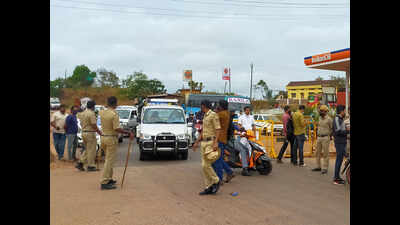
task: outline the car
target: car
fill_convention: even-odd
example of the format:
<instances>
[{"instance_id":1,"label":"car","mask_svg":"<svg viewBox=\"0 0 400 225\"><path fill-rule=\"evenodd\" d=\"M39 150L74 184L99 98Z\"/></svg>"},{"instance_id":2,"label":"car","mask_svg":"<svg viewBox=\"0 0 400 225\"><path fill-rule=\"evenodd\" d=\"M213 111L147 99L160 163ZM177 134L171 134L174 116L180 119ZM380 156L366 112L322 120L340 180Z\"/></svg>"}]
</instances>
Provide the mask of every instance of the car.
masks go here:
<instances>
[{"instance_id":1,"label":"car","mask_svg":"<svg viewBox=\"0 0 400 225\"><path fill-rule=\"evenodd\" d=\"M271 127L272 123L269 122L267 122L272 120L274 123L274 134L277 135L283 135L283 124L281 120L279 119L277 115L269 114L254 114L254 119L256 122L256 127L258 128L262 128L263 132L267 133L271 133Z\"/></svg>"},{"instance_id":2,"label":"car","mask_svg":"<svg viewBox=\"0 0 400 225\"><path fill-rule=\"evenodd\" d=\"M119 115L121 127L126 130L134 130L136 126L137 114L137 108L133 106L118 106L116 109L116 110ZM129 137L129 133L128 135L123 136L125 137Z\"/></svg>"},{"instance_id":3,"label":"car","mask_svg":"<svg viewBox=\"0 0 400 225\"><path fill-rule=\"evenodd\" d=\"M161 153L171 153L176 159L180 155L182 160L187 160L190 141L190 137L188 126L192 126L192 124L188 124L185 115L184 110L181 106L173 105L162 104L158 105L151 105L143 107L141 117L137 119L138 124L137 129L137 133L139 136L139 146L140 160L144 160L146 156L157 155Z\"/></svg>"},{"instance_id":4,"label":"car","mask_svg":"<svg viewBox=\"0 0 400 225\"><path fill-rule=\"evenodd\" d=\"M50 110L55 110L59 109L59 108L61 104L59 98L55 97L54 98L50 98Z\"/></svg>"},{"instance_id":5,"label":"car","mask_svg":"<svg viewBox=\"0 0 400 225\"><path fill-rule=\"evenodd\" d=\"M78 131L77 135L78 139L78 147L82 148L83 147L82 130L80 123L80 121L81 120L77 119L78 123ZM100 147L101 141L101 137L96 131L96 141L97 139L96 152ZM99 128L100 129L101 129L100 125Z\"/></svg>"}]
</instances>

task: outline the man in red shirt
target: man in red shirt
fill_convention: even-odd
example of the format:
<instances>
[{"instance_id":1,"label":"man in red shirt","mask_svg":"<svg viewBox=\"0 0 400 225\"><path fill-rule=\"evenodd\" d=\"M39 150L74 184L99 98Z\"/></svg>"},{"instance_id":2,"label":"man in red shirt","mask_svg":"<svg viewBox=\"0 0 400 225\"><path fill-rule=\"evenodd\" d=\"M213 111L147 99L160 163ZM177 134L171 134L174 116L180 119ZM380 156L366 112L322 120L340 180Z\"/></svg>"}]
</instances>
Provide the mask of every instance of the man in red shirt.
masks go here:
<instances>
[{"instance_id":1,"label":"man in red shirt","mask_svg":"<svg viewBox=\"0 0 400 225\"><path fill-rule=\"evenodd\" d=\"M291 118L291 113L290 108L287 104L284 108L285 113L284 113L282 117L283 127L283 131L285 138L284 142L277 158L277 163L283 163L282 160L281 160L286 150L289 143L290 143L290 147L292 150L294 142L294 138L293 131L289 131L289 133L287 127L288 122ZM293 162L293 157L291 154L291 162Z\"/></svg>"}]
</instances>

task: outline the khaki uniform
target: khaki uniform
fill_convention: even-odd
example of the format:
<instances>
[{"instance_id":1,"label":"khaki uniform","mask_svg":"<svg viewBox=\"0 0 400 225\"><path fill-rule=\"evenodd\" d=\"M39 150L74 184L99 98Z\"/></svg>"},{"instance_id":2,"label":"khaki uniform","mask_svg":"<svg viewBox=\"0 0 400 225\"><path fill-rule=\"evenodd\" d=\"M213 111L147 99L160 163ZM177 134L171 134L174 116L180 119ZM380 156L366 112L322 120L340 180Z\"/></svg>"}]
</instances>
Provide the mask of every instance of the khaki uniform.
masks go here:
<instances>
[{"instance_id":1,"label":"khaki uniform","mask_svg":"<svg viewBox=\"0 0 400 225\"><path fill-rule=\"evenodd\" d=\"M101 139L101 147L105 153L105 161L103 174L101 184L106 184L112 179L113 173L113 169L116 157L118 142L117 133L114 129L120 128L119 115L115 110L110 108L110 109L100 111L99 114L101 120L102 130L103 135Z\"/></svg>"},{"instance_id":2,"label":"khaki uniform","mask_svg":"<svg viewBox=\"0 0 400 225\"><path fill-rule=\"evenodd\" d=\"M316 158L317 168L321 168L321 155L323 159L323 161L322 169L328 169L329 163L329 154L330 136L332 132L332 124L333 122L331 118L327 115L326 114L325 118L320 117L320 119L318 125L318 134L316 150Z\"/></svg>"},{"instance_id":3,"label":"khaki uniform","mask_svg":"<svg viewBox=\"0 0 400 225\"><path fill-rule=\"evenodd\" d=\"M219 156L214 160L210 160L207 158L207 154L213 151L213 140L206 141L206 139L212 137L216 138L216 129L221 129L219 118L217 114L210 109L204 116L203 121L203 130L202 132L203 140L201 143L201 151L202 167L204 178L205 185L207 189L214 184L218 183L219 179L212 166L212 165L219 157ZM220 151L218 148L218 155L220 155Z\"/></svg>"},{"instance_id":4,"label":"khaki uniform","mask_svg":"<svg viewBox=\"0 0 400 225\"><path fill-rule=\"evenodd\" d=\"M96 125L96 119L95 112L91 110L87 109L85 111L78 114L77 116L80 120L80 122L82 130L82 137L83 143L85 147L85 151L81 157L80 162L84 164L84 168L87 164L88 167L95 167L96 147L97 146L96 133L95 129L93 129L92 125Z\"/></svg>"}]
</instances>

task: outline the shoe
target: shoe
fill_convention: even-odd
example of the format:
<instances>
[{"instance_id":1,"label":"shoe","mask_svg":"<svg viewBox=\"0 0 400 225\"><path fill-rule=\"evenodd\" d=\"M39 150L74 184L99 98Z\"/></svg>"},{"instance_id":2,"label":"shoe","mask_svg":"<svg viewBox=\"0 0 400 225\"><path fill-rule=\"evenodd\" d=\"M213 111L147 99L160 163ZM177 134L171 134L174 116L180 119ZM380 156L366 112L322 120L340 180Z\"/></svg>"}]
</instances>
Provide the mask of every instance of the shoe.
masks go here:
<instances>
[{"instance_id":1,"label":"shoe","mask_svg":"<svg viewBox=\"0 0 400 225\"><path fill-rule=\"evenodd\" d=\"M241 172L242 176L251 176L251 175L248 170L248 168L243 168L242 173Z\"/></svg>"},{"instance_id":2,"label":"shoe","mask_svg":"<svg viewBox=\"0 0 400 225\"><path fill-rule=\"evenodd\" d=\"M116 180L109 180L108 184L114 185L118 182Z\"/></svg>"},{"instance_id":3,"label":"shoe","mask_svg":"<svg viewBox=\"0 0 400 225\"><path fill-rule=\"evenodd\" d=\"M100 171L95 167L88 167L87 170L89 172Z\"/></svg>"},{"instance_id":4,"label":"shoe","mask_svg":"<svg viewBox=\"0 0 400 225\"><path fill-rule=\"evenodd\" d=\"M281 159L277 159L277 163L282 164L283 163Z\"/></svg>"},{"instance_id":5,"label":"shoe","mask_svg":"<svg viewBox=\"0 0 400 225\"><path fill-rule=\"evenodd\" d=\"M116 189L116 186L113 185L108 183L109 184L101 184L101 190L107 190Z\"/></svg>"},{"instance_id":6,"label":"shoe","mask_svg":"<svg viewBox=\"0 0 400 225\"><path fill-rule=\"evenodd\" d=\"M299 166L301 167L305 167L307 165L303 163L300 163Z\"/></svg>"},{"instance_id":7,"label":"shoe","mask_svg":"<svg viewBox=\"0 0 400 225\"><path fill-rule=\"evenodd\" d=\"M233 174L227 175L227 177L225 181L227 183L229 183L232 178L236 176L232 173Z\"/></svg>"},{"instance_id":8,"label":"shoe","mask_svg":"<svg viewBox=\"0 0 400 225\"><path fill-rule=\"evenodd\" d=\"M321 168L315 168L310 171L312 171L316 172L317 171L321 171Z\"/></svg>"},{"instance_id":9,"label":"shoe","mask_svg":"<svg viewBox=\"0 0 400 225\"><path fill-rule=\"evenodd\" d=\"M298 164L299 163L295 162L291 164L294 166L297 166Z\"/></svg>"},{"instance_id":10,"label":"shoe","mask_svg":"<svg viewBox=\"0 0 400 225\"><path fill-rule=\"evenodd\" d=\"M199 193L199 195L204 195L211 194L212 193L211 189L212 191L212 186Z\"/></svg>"},{"instance_id":11,"label":"shoe","mask_svg":"<svg viewBox=\"0 0 400 225\"><path fill-rule=\"evenodd\" d=\"M80 163L80 162L76 164L75 168L76 168L81 171L85 171L85 169L83 167L83 163Z\"/></svg>"},{"instance_id":12,"label":"shoe","mask_svg":"<svg viewBox=\"0 0 400 225\"><path fill-rule=\"evenodd\" d=\"M323 169L321 173L322 174L327 174L327 169Z\"/></svg>"},{"instance_id":13,"label":"shoe","mask_svg":"<svg viewBox=\"0 0 400 225\"><path fill-rule=\"evenodd\" d=\"M217 183L212 185L211 188L211 194L216 194L218 191L220 187L220 183L219 182Z\"/></svg>"},{"instance_id":14,"label":"shoe","mask_svg":"<svg viewBox=\"0 0 400 225\"><path fill-rule=\"evenodd\" d=\"M342 185L346 183L345 182L343 179L339 178L338 178L334 180L334 184L338 185Z\"/></svg>"}]
</instances>

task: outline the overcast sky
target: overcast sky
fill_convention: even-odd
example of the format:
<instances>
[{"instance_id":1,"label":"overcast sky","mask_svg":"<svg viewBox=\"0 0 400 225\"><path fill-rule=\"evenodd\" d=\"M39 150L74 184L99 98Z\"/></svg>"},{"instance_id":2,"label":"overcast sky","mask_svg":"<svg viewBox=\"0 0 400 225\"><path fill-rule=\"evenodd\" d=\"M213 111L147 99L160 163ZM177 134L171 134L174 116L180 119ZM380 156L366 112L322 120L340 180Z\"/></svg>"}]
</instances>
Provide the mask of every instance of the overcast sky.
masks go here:
<instances>
[{"instance_id":1,"label":"overcast sky","mask_svg":"<svg viewBox=\"0 0 400 225\"><path fill-rule=\"evenodd\" d=\"M224 67L230 67L232 76L232 91L248 96L250 84L250 63L254 62L253 85L262 79L274 90L284 90L289 81L313 80L319 76L328 79L330 75L345 76L344 72L307 69L304 64L304 57L350 47L350 33L349 0L310 1L306 0L151 0L143 1L135 0L50 0L50 81L63 76L66 70L69 77L76 65L86 64L92 71L102 67L115 71L122 80L135 71L142 71L152 78L157 78L163 82L170 94L183 86L182 73L184 69L193 69L193 80L203 82L207 91L224 91L224 83L222 73ZM259 96L258 92L252 95Z\"/></svg>"}]
</instances>

